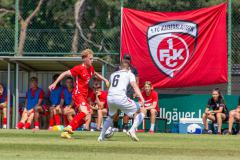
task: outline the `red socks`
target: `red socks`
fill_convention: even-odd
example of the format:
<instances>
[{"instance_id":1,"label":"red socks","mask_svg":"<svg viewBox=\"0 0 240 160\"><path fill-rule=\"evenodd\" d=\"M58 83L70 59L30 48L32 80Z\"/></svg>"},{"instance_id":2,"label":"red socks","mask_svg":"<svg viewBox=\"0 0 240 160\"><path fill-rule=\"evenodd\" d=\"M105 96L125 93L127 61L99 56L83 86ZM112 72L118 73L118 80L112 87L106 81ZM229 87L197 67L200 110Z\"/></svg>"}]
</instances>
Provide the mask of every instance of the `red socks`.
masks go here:
<instances>
[{"instance_id":1,"label":"red socks","mask_svg":"<svg viewBox=\"0 0 240 160\"><path fill-rule=\"evenodd\" d=\"M59 114L55 114L54 117L54 119L56 123L56 125L60 125L61 123L61 119Z\"/></svg>"},{"instance_id":2,"label":"red socks","mask_svg":"<svg viewBox=\"0 0 240 160\"><path fill-rule=\"evenodd\" d=\"M7 118L3 118L3 125L7 125Z\"/></svg>"},{"instance_id":3,"label":"red socks","mask_svg":"<svg viewBox=\"0 0 240 160\"><path fill-rule=\"evenodd\" d=\"M63 116L64 120L64 125L65 127L69 125L69 123L68 119L66 115Z\"/></svg>"},{"instance_id":4,"label":"red socks","mask_svg":"<svg viewBox=\"0 0 240 160\"><path fill-rule=\"evenodd\" d=\"M17 128L19 129L22 129L24 127L24 123L20 122L17 124Z\"/></svg>"},{"instance_id":5,"label":"red socks","mask_svg":"<svg viewBox=\"0 0 240 160\"><path fill-rule=\"evenodd\" d=\"M55 114L52 119L51 117L50 120L49 126L52 127L54 126L54 120L56 124L57 125L61 125L61 119L59 114Z\"/></svg>"},{"instance_id":6,"label":"red socks","mask_svg":"<svg viewBox=\"0 0 240 160\"><path fill-rule=\"evenodd\" d=\"M54 119L52 118L50 118L49 122L49 126L52 127L54 126Z\"/></svg>"},{"instance_id":7,"label":"red socks","mask_svg":"<svg viewBox=\"0 0 240 160\"><path fill-rule=\"evenodd\" d=\"M72 130L75 130L80 126L85 123L84 117L85 119L86 115L84 112L81 112L77 114L70 123L70 125L72 128Z\"/></svg>"},{"instance_id":8,"label":"red socks","mask_svg":"<svg viewBox=\"0 0 240 160\"><path fill-rule=\"evenodd\" d=\"M39 128L39 121L36 121L34 124L35 128Z\"/></svg>"},{"instance_id":9,"label":"red socks","mask_svg":"<svg viewBox=\"0 0 240 160\"><path fill-rule=\"evenodd\" d=\"M25 129L29 129L31 126L31 124L30 123L26 123L25 125Z\"/></svg>"}]
</instances>

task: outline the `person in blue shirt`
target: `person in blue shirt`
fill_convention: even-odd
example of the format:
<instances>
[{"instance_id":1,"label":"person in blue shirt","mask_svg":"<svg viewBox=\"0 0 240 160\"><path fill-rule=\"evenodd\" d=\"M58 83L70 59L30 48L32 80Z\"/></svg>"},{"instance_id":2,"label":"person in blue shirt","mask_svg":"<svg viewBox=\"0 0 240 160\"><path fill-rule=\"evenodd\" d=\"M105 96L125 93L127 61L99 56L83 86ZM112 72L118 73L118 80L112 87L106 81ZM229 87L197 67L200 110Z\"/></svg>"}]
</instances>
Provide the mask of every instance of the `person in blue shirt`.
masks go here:
<instances>
[{"instance_id":1,"label":"person in blue shirt","mask_svg":"<svg viewBox=\"0 0 240 160\"><path fill-rule=\"evenodd\" d=\"M30 129L34 116L36 106L37 107L42 107L43 97L44 99L44 93L42 89L38 87L38 81L37 77L32 77L30 80L30 90L29 88L26 94L26 97L25 108L24 108L20 122L17 125L17 129ZM36 123L35 126L36 128Z\"/></svg>"},{"instance_id":2,"label":"person in blue shirt","mask_svg":"<svg viewBox=\"0 0 240 160\"><path fill-rule=\"evenodd\" d=\"M61 101L60 106L62 107L63 111L64 122L64 126L68 126L70 122L71 122L73 118L76 114L74 107L74 104L72 100L72 96L73 86L74 88L73 83L73 78L71 77L67 77L65 82L65 86L62 91L61 97Z\"/></svg>"},{"instance_id":3,"label":"person in blue shirt","mask_svg":"<svg viewBox=\"0 0 240 160\"><path fill-rule=\"evenodd\" d=\"M61 106L60 108L61 95L63 88L59 82L56 87L52 90L48 92L48 97L50 104L49 110L50 112L49 129L50 130L52 130L53 125L54 127L54 122L57 126L61 125ZM59 74L55 74L53 77L53 82L58 78Z\"/></svg>"}]
</instances>

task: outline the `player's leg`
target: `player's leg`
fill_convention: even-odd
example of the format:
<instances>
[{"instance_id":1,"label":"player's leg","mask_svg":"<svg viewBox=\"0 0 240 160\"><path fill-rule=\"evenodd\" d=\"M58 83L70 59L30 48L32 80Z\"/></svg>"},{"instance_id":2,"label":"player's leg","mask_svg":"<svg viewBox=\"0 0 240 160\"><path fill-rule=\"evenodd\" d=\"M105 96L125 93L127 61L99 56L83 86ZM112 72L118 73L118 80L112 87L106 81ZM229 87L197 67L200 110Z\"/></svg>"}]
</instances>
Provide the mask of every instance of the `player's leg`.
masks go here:
<instances>
[{"instance_id":1,"label":"player's leg","mask_svg":"<svg viewBox=\"0 0 240 160\"><path fill-rule=\"evenodd\" d=\"M123 131L123 132L127 132L128 131L128 127L129 117L128 115L124 114L123 119L123 129L122 127Z\"/></svg>"},{"instance_id":2,"label":"player's leg","mask_svg":"<svg viewBox=\"0 0 240 160\"><path fill-rule=\"evenodd\" d=\"M122 106L123 104L122 109L122 111L130 117L132 117L136 114L135 118L134 119L133 125L132 126L127 133L134 141L138 141L139 140L136 135L136 132L137 128L142 122L145 116L144 111L141 107L139 103L134 101L130 99L128 99L124 102L123 100Z\"/></svg>"},{"instance_id":3,"label":"player's leg","mask_svg":"<svg viewBox=\"0 0 240 160\"><path fill-rule=\"evenodd\" d=\"M54 111L55 107L54 106L50 106L52 107L49 107L49 126L48 130L52 130L52 129L54 125Z\"/></svg>"},{"instance_id":4,"label":"player's leg","mask_svg":"<svg viewBox=\"0 0 240 160\"><path fill-rule=\"evenodd\" d=\"M229 125L228 132L230 134L232 134L232 131L234 120L238 120L239 122L240 118L240 114L236 109L231 111L230 110L229 114L228 127Z\"/></svg>"},{"instance_id":5,"label":"player's leg","mask_svg":"<svg viewBox=\"0 0 240 160\"><path fill-rule=\"evenodd\" d=\"M222 113L218 113L216 114L218 126L218 134L221 134L222 127L222 123L226 118L226 114Z\"/></svg>"},{"instance_id":6,"label":"player's leg","mask_svg":"<svg viewBox=\"0 0 240 160\"><path fill-rule=\"evenodd\" d=\"M90 131L90 127L92 119L93 112L94 111L90 110L90 115L89 113L86 117L85 129L86 131Z\"/></svg>"},{"instance_id":7,"label":"player's leg","mask_svg":"<svg viewBox=\"0 0 240 160\"><path fill-rule=\"evenodd\" d=\"M108 102L109 115L104 122L103 127L100 134L98 138L98 141L103 141L105 138L105 134L109 127L111 127L113 124L113 117L117 115L115 114L118 114L118 109L116 105L112 103Z\"/></svg>"},{"instance_id":8,"label":"player's leg","mask_svg":"<svg viewBox=\"0 0 240 160\"><path fill-rule=\"evenodd\" d=\"M216 121L216 119L214 115L210 114L203 113L202 118L203 123L204 125L204 132L207 133L211 133L213 132L209 130L207 119L211 120L212 122Z\"/></svg>"},{"instance_id":9,"label":"player's leg","mask_svg":"<svg viewBox=\"0 0 240 160\"><path fill-rule=\"evenodd\" d=\"M2 112L3 112L2 116L3 114L3 127L1 128L6 129L7 127L7 107L3 107Z\"/></svg>"},{"instance_id":10,"label":"player's leg","mask_svg":"<svg viewBox=\"0 0 240 160\"><path fill-rule=\"evenodd\" d=\"M25 129L30 129L32 122L34 118L34 109L30 109L32 110L28 111L28 115L26 124L25 125Z\"/></svg>"},{"instance_id":11,"label":"player's leg","mask_svg":"<svg viewBox=\"0 0 240 160\"><path fill-rule=\"evenodd\" d=\"M61 116L60 116L62 112L61 113L61 109L60 105L59 105L55 107L53 111L54 115L54 119L57 126L61 125Z\"/></svg>"},{"instance_id":12,"label":"player's leg","mask_svg":"<svg viewBox=\"0 0 240 160\"><path fill-rule=\"evenodd\" d=\"M157 110L155 109L150 109L150 128L149 132L152 133L154 133L155 123L157 112Z\"/></svg>"},{"instance_id":13,"label":"player's leg","mask_svg":"<svg viewBox=\"0 0 240 160\"><path fill-rule=\"evenodd\" d=\"M89 105L84 98L81 95L77 97L73 97L73 100L75 104L75 106L78 106L79 111L75 117L73 119L68 126L64 128L64 132L68 132L68 134L73 134L73 131L77 129L78 127L83 125L86 121L86 116L90 114L90 107ZM67 138L68 138L71 136L69 135ZM66 137L61 136L64 138Z\"/></svg>"},{"instance_id":14,"label":"player's leg","mask_svg":"<svg viewBox=\"0 0 240 160\"><path fill-rule=\"evenodd\" d=\"M118 123L119 119L120 110L118 110L118 114L115 114L114 118L113 116L113 131L118 131L119 129Z\"/></svg>"},{"instance_id":15,"label":"player's leg","mask_svg":"<svg viewBox=\"0 0 240 160\"><path fill-rule=\"evenodd\" d=\"M66 107L63 108L63 113L64 125L65 127L69 125L69 123L68 116L67 116L70 109L70 108L66 106Z\"/></svg>"},{"instance_id":16,"label":"player's leg","mask_svg":"<svg viewBox=\"0 0 240 160\"><path fill-rule=\"evenodd\" d=\"M40 120L40 113L44 112L43 111L43 110L42 106L36 106L34 109L34 128L37 130L39 130L40 123L39 118Z\"/></svg>"},{"instance_id":17,"label":"player's leg","mask_svg":"<svg viewBox=\"0 0 240 160\"><path fill-rule=\"evenodd\" d=\"M103 108L105 109L100 109L96 112L98 112L97 115L98 115L97 122L97 130L99 130L100 132L102 123L103 116L107 115L107 109Z\"/></svg>"},{"instance_id":18,"label":"player's leg","mask_svg":"<svg viewBox=\"0 0 240 160\"><path fill-rule=\"evenodd\" d=\"M25 108L22 113L22 115L21 119L17 125L16 129L17 128L18 129L22 129L24 127L26 120L27 122L28 117L28 113L26 108Z\"/></svg>"}]
</instances>

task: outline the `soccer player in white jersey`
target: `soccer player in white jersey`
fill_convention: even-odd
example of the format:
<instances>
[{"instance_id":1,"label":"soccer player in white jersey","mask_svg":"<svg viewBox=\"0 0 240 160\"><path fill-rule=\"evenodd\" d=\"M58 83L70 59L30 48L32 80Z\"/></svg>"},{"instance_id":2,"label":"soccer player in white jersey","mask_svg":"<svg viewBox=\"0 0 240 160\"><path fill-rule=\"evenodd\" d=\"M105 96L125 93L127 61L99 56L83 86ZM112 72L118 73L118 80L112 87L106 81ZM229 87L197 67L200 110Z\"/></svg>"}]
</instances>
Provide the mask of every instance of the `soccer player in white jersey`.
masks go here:
<instances>
[{"instance_id":1,"label":"soccer player in white jersey","mask_svg":"<svg viewBox=\"0 0 240 160\"><path fill-rule=\"evenodd\" d=\"M132 138L131 139L135 141L139 141L139 140L135 133L137 128L142 122L144 118L145 115L142 111L141 106L143 106L144 100L144 99L136 82L136 80L134 74L129 70L130 66L129 62L124 60L121 63L121 69L111 74L110 78L110 82L111 84L109 89L108 94L107 100L109 108L109 115L105 121L100 135L98 139L98 141L103 141L105 138L105 133L107 129L111 126L113 122L113 118L115 114L118 114L118 110L122 111L130 117L133 117L135 114L134 122L131 128L127 133L127 135ZM140 99L141 100L141 104L130 99L126 96L127 87L129 84L132 86L135 92Z\"/></svg>"}]
</instances>

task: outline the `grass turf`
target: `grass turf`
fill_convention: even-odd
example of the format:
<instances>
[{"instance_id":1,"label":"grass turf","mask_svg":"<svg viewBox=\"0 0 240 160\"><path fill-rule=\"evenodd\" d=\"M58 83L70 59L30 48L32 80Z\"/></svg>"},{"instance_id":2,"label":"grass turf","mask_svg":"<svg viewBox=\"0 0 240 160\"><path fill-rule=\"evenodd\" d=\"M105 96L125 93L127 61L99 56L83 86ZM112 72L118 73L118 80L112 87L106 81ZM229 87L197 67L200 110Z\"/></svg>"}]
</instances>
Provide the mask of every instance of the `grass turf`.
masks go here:
<instances>
[{"instance_id":1,"label":"grass turf","mask_svg":"<svg viewBox=\"0 0 240 160\"><path fill-rule=\"evenodd\" d=\"M188 160L192 159L196 160L200 159L215 160L240 160L240 136L229 136L207 135L189 135L167 134L158 134L150 135L147 133L139 133L140 142L133 142L123 133L115 133L114 137L107 141L99 143L96 140L100 132L78 132L74 134L73 139L68 140L59 138L60 132L41 131L33 133L31 131L7 130L0 130L0 160L27 160L29 159L34 160L43 159L56 160L63 159L78 160L82 159L95 160L120 160L124 159L137 160L143 159L150 160L166 160Z\"/></svg>"}]
</instances>

